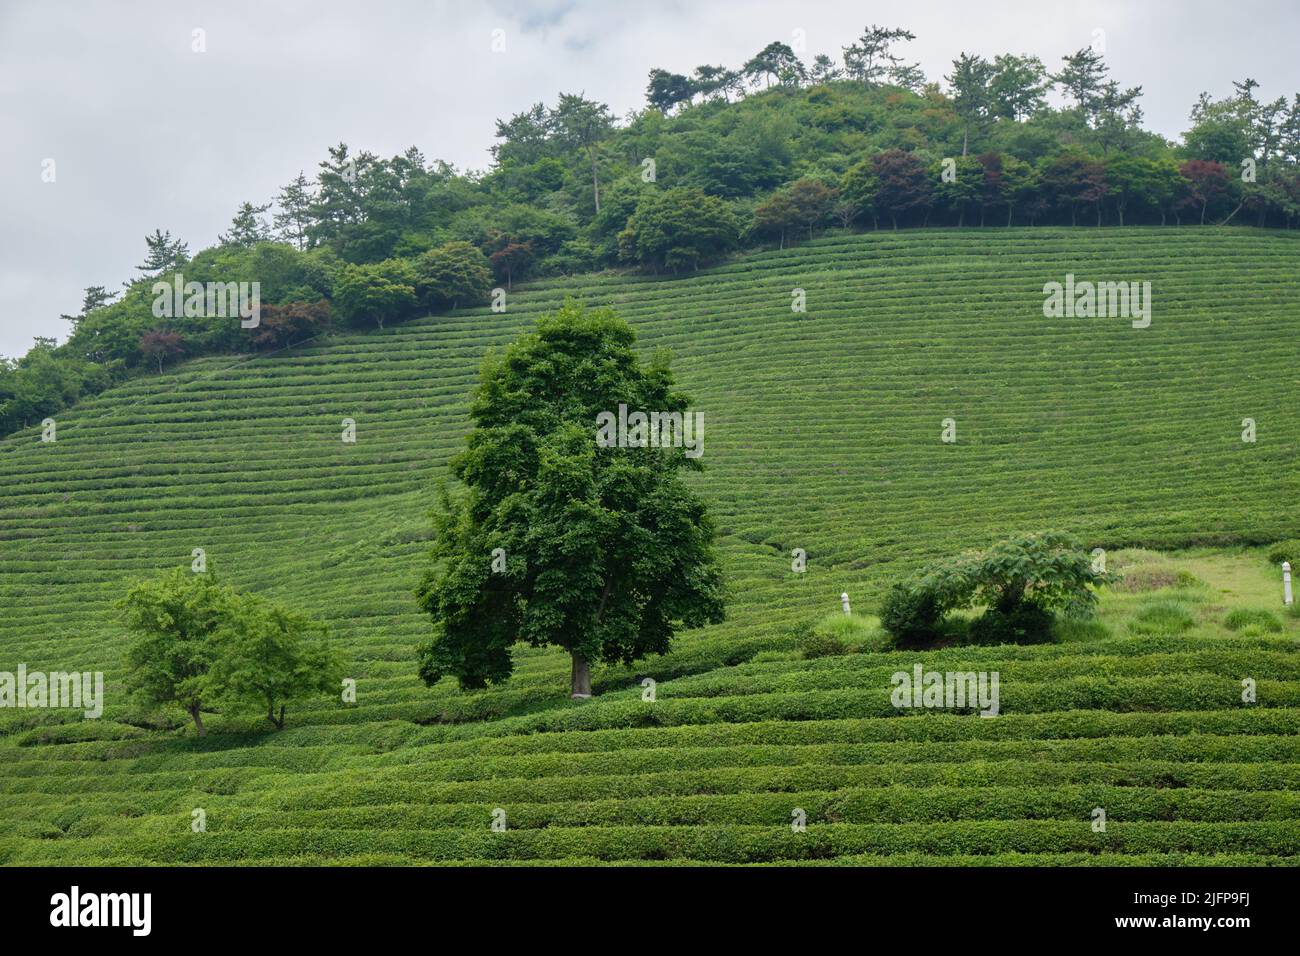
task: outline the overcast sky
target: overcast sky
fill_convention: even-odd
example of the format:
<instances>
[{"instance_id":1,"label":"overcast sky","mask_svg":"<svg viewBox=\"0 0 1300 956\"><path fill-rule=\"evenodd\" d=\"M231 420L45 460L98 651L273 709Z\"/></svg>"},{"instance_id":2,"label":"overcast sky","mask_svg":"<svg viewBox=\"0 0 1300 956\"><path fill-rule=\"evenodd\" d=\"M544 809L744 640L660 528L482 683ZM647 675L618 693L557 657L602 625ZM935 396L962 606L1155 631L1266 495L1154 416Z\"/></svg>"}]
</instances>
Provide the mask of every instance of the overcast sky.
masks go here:
<instances>
[{"instance_id":1,"label":"overcast sky","mask_svg":"<svg viewBox=\"0 0 1300 956\"><path fill-rule=\"evenodd\" d=\"M1048 0L890 4L847 0L672 2L668 0L498 0L494 2L183 2L28 2L0 0L0 355L21 355L37 334L65 338L70 327L57 316L78 311L84 286L118 288L143 258L145 235L159 226L186 240L192 252L214 243L241 201L266 202L301 169L311 175L333 142L389 156L412 144L463 169L487 167L495 121L566 90L604 101L620 116L642 105L647 71L656 66L684 73L705 62L737 66L772 39L791 43L797 29L806 37L805 61L821 51L835 56L870 23L907 27L919 37L901 51L937 80L960 51L1036 53L1052 69L1062 54L1103 39L1112 75L1124 85L1143 85L1147 127L1178 138L1199 91L1226 96L1232 79L1252 75L1267 99L1300 91L1300 5L1291 0L1228 4L1214 0L1053 3ZM195 30L202 30L206 52L193 52ZM504 38L504 52L491 52L494 30ZM41 179L48 159L54 160L54 182Z\"/></svg>"}]
</instances>

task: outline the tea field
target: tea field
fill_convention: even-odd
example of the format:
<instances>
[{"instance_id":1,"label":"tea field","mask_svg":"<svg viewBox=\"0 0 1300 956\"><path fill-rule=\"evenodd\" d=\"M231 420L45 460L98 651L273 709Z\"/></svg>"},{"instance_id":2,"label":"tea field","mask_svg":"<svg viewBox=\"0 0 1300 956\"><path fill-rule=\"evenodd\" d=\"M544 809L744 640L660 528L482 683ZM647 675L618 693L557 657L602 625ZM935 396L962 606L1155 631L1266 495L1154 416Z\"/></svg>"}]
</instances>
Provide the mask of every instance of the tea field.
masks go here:
<instances>
[{"instance_id":1,"label":"tea field","mask_svg":"<svg viewBox=\"0 0 1300 956\"><path fill-rule=\"evenodd\" d=\"M508 294L506 311L463 310L369 333L344 333L273 356L203 358L123 384L58 416L56 442L31 429L0 440L0 670L103 670L108 703L97 721L63 710L0 710L0 862L8 864L832 863L851 864L1296 864L1300 855L1300 617L1285 612L1267 543L1300 536L1300 235L1252 230L1033 229L903 231L832 237L673 279L607 274L535 282ZM570 702L566 654L518 647L512 681L475 694L419 683L413 650L429 626L412 597L428 544L433 487L462 443L479 362L569 295L619 310L648 351L663 347L705 422L700 490L717 520L730 597L726 623L681 635L671 655L594 670L595 698ZM250 718L204 714L209 736L199 739L183 713L148 714L123 694L125 632L112 606L130 581L191 562L196 547L223 579L292 603L327 620L358 684L355 704L323 699L290 708L283 732ZM842 590L866 616L888 585L927 561L1042 527L1069 531L1105 551L1123 580L1103 594L1099 620L1062 628L1058 644L894 652L866 643L837 656L804 659L798 627L837 611ZM927 669L1000 672L1001 715L894 710L889 675L919 663ZM1151 282L1151 327L1116 318L1044 318L1043 284L1075 279ZM792 571L792 550L807 552L807 573ZM356 422L356 443L341 441L344 418ZM794 290L804 290L807 312L792 312Z\"/></svg>"}]
</instances>

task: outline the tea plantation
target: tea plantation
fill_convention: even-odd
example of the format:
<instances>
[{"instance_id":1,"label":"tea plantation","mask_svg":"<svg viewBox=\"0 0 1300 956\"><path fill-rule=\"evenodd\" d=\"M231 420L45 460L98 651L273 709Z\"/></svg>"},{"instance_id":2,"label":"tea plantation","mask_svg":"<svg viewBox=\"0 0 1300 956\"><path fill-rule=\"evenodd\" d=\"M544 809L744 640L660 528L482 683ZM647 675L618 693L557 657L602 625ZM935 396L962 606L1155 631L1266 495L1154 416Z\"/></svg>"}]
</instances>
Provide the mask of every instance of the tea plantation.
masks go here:
<instances>
[{"instance_id":1,"label":"tea plantation","mask_svg":"<svg viewBox=\"0 0 1300 956\"><path fill-rule=\"evenodd\" d=\"M108 704L98 721L67 710L0 710L0 861L9 864L404 864L408 863L1295 864L1300 849L1300 619L1283 611L1279 575L1262 546L1300 533L1300 235L1250 230L1040 229L890 232L828 238L673 279L609 274L538 282L509 293L507 311L464 310L366 334L342 334L273 356L206 358L124 384L58 416L56 442L30 429L0 441L0 670L104 670ZM704 416L704 474L693 478L717 519L730 597L727 623L681 635L671 655L594 671L596 698L570 702L566 654L519 647L513 680L480 693L420 684L413 650L430 626L412 597L428 544L433 487L462 443L479 362L569 295L616 308L636 328L642 348L671 348L676 376ZM322 699L289 709L286 729L212 713L202 740L182 712L149 714L123 693L125 632L112 607L131 581L191 562L196 547L222 578L325 618L357 684L356 703ZM888 585L927 561L1041 527L1068 531L1106 552L1123 579L1103 595L1099 620L1062 628L1058 644L902 652L850 646L845 654L804 659L799 628L838 610L842 590L865 617ZM918 663L932 669L1000 672L1001 715L894 710L889 675ZM1123 318L1044 318L1043 284L1075 278L1152 283L1152 325L1140 330ZM807 551L807 573L792 571L792 549ZM356 443L342 442L344 418L356 421ZM792 312L794 289L806 294L807 312ZM941 441L945 418L955 421L956 442Z\"/></svg>"}]
</instances>

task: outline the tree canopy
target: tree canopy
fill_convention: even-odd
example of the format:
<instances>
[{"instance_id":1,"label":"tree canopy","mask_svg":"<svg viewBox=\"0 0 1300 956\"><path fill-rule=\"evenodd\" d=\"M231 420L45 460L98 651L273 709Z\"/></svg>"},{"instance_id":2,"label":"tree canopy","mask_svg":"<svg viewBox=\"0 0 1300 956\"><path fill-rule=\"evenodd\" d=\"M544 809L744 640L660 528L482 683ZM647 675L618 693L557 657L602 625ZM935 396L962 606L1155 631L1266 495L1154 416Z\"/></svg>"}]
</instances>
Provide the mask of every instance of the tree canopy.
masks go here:
<instances>
[{"instance_id":1,"label":"tree canopy","mask_svg":"<svg viewBox=\"0 0 1300 956\"><path fill-rule=\"evenodd\" d=\"M571 694L590 695L590 663L630 663L652 653L667 653L675 632L723 619L722 578L713 548L714 526L702 502L681 478L681 471L700 467L683 446L605 447L596 441L598 415L626 409L687 415L689 400L674 388L665 355L644 362L635 354L633 330L610 309L588 309L571 301L537 320L536 328L485 361L471 410L472 430L451 471L462 485L456 494L443 487L435 513L434 545L417 596L435 626L430 641L419 649L420 674L429 685L451 675L467 690L506 680L512 671L511 647L517 643L563 646L572 656Z\"/></svg>"}]
</instances>

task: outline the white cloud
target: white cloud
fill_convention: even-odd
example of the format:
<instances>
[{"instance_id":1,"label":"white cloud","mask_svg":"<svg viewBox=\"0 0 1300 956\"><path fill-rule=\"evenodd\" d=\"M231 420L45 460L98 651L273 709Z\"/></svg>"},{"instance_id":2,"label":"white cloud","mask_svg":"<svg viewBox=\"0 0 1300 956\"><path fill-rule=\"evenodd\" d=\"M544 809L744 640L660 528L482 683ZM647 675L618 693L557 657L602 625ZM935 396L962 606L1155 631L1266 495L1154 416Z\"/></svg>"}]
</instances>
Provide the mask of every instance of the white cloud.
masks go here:
<instances>
[{"instance_id":1,"label":"white cloud","mask_svg":"<svg viewBox=\"0 0 1300 956\"><path fill-rule=\"evenodd\" d=\"M0 104L6 149L0 153L0 232L0 355L25 352L33 335L67 335L58 314L77 310L85 285L117 286L143 257L143 236L161 226L199 249L214 242L241 201L265 202L301 169L311 173L329 145L340 141L387 156L412 145L463 168L486 167L495 121L568 90L606 101L620 117L640 105L651 66L687 71L702 62L738 65L767 43L804 29L807 54L838 53L869 21L908 27L919 36L906 53L937 79L960 51L1037 53L1051 67L1103 28L1113 75L1126 85L1143 84L1147 125L1172 138L1183 131L1190 106L1202 88L1223 96L1234 78L1254 75L1269 98L1300 90L1300 65L1292 54L1300 13L1282 0L1233 9L1209 1L1081 4L1018 0L989 7L947 0L894 8L849 2L609 2L381 3L146 2L120 5L9 1L0 7ZM41 160L57 160L57 182L41 183ZM191 53L191 30L206 30L207 53ZM505 30L506 53L490 52L491 30Z\"/></svg>"}]
</instances>

